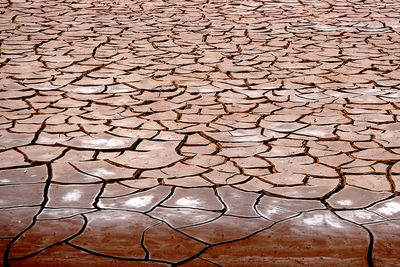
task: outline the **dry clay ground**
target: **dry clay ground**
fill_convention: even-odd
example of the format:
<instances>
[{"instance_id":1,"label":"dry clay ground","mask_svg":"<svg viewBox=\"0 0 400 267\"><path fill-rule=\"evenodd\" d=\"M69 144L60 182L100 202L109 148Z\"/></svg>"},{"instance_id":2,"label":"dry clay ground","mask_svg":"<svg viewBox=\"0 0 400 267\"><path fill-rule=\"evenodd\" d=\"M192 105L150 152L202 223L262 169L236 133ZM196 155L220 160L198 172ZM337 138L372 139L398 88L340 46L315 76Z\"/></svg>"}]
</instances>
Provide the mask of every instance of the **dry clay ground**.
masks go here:
<instances>
[{"instance_id":1,"label":"dry clay ground","mask_svg":"<svg viewBox=\"0 0 400 267\"><path fill-rule=\"evenodd\" d=\"M399 266L400 244L400 18L400 2L393 0L333 0L309 1L229 0L84 1L0 0L0 250L3 266L169 266L174 265L197 266Z\"/></svg>"}]
</instances>

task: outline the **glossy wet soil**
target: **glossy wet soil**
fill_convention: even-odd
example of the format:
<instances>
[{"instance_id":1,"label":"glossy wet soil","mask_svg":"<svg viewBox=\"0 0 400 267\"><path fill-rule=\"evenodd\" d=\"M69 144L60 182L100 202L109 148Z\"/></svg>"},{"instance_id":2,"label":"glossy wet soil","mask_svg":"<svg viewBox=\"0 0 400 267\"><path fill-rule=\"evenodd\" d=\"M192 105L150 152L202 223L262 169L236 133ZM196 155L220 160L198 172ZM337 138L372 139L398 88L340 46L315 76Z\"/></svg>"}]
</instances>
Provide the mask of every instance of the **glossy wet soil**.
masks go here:
<instances>
[{"instance_id":1,"label":"glossy wet soil","mask_svg":"<svg viewBox=\"0 0 400 267\"><path fill-rule=\"evenodd\" d=\"M0 1L0 247L4 266L234 266L399 266L400 244L400 67L400 4L396 1L275 1L179 0L149 1L8 1Z\"/></svg>"}]
</instances>

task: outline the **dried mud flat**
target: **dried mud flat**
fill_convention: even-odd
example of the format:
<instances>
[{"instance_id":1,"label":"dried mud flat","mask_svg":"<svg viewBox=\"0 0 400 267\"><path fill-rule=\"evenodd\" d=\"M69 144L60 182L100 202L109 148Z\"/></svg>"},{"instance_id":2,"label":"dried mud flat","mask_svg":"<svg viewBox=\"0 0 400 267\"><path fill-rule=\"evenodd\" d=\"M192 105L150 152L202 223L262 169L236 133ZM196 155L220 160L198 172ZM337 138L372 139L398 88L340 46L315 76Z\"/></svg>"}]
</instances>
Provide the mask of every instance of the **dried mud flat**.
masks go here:
<instances>
[{"instance_id":1,"label":"dried mud flat","mask_svg":"<svg viewBox=\"0 0 400 267\"><path fill-rule=\"evenodd\" d=\"M398 1L256 1L216 0L184 1L180 0L148 1L8 1L0 1L0 248L3 266L75 266L86 264L97 266L318 266L330 264L337 266L399 266L400 244L400 25Z\"/></svg>"}]
</instances>

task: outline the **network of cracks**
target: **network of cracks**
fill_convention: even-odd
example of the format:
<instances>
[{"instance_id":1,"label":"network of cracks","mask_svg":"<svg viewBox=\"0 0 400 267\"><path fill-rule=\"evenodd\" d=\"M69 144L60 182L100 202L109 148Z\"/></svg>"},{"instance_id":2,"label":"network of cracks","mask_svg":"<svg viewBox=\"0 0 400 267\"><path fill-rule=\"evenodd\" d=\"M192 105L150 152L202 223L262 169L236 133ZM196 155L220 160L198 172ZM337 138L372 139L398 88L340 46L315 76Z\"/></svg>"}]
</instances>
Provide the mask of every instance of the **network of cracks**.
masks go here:
<instances>
[{"instance_id":1,"label":"network of cracks","mask_svg":"<svg viewBox=\"0 0 400 267\"><path fill-rule=\"evenodd\" d=\"M154 1L9 1L0 1L0 248L4 266L75 266L87 263L97 266L279 266L318 266L329 264L340 266L398 266L400 251L400 68L399 5L394 1L190 1L176 0Z\"/></svg>"}]
</instances>

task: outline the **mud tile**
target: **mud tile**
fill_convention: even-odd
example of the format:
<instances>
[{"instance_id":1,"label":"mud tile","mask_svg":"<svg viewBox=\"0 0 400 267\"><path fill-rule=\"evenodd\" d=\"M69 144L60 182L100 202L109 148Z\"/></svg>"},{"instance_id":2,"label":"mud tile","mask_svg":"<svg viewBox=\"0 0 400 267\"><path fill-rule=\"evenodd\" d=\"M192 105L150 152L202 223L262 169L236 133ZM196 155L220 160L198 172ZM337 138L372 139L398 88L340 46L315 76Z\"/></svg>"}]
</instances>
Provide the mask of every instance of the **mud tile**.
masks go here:
<instances>
[{"instance_id":1,"label":"mud tile","mask_svg":"<svg viewBox=\"0 0 400 267\"><path fill-rule=\"evenodd\" d=\"M393 116L388 114L379 114L373 113L375 114L371 114L353 115L349 115L354 121L358 121L374 123L388 123L393 122Z\"/></svg>"},{"instance_id":2,"label":"mud tile","mask_svg":"<svg viewBox=\"0 0 400 267\"><path fill-rule=\"evenodd\" d=\"M49 133L57 134L62 133L66 133L79 131L80 129L78 125L64 124L59 124L57 125L46 125L44 132Z\"/></svg>"},{"instance_id":3,"label":"mud tile","mask_svg":"<svg viewBox=\"0 0 400 267\"><path fill-rule=\"evenodd\" d=\"M170 262L178 262L193 256L202 250L205 246L205 245L190 238L178 232L173 230L164 224L158 224L151 227L145 232L144 237L144 246L148 249L149 253L149 259L155 259L166 260Z\"/></svg>"},{"instance_id":4,"label":"mud tile","mask_svg":"<svg viewBox=\"0 0 400 267\"><path fill-rule=\"evenodd\" d=\"M325 209L325 207L320 201L316 200L305 200L295 199L297 200L289 199L278 198L267 196L263 196L257 204L256 209L262 216L270 220L275 221L279 221L293 216L305 211L310 211L316 209Z\"/></svg>"},{"instance_id":5,"label":"mud tile","mask_svg":"<svg viewBox=\"0 0 400 267\"><path fill-rule=\"evenodd\" d=\"M66 142L72 138L65 136L67 135L56 133L49 133L43 132L41 133L40 133L38 138L36 142L36 144L45 145L57 145L63 142Z\"/></svg>"},{"instance_id":6,"label":"mud tile","mask_svg":"<svg viewBox=\"0 0 400 267\"><path fill-rule=\"evenodd\" d=\"M209 124L211 128L221 132L225 132L230 131L234 129L231 125L223 124L211 122L210 124L209 122Z\"/></svg>"},{"instance_id":7,"label":"mud tile","mask_svg":"<svg viewBox=\"0 0 400 267\"><path fill-rule=\"evenodd\" d=\"M2 108L2 114L6 119L11 120L21 120L29 118L31 116L30 114L31 112L25 110L23 111L9 111Z\"/></svg>"},{"instance_id":8,"label":"mud tile","mask_svg":"<svg viewBox=\"0 0 400 267\"><path fill-rule=\"evenodd\" d=\"M187 114L183 114L179 121L181 122L198 123L208 123L212 121L217 117L215 116L209 115L205 115Z\"/></svg>"},{"instance_id":9,"label":"mud tile","mask_svg":"<svg viewBox=\"0 0 400 267\"><path fill-rule=\"evenodd\" d=\"M248 157L244 158L235 158L231 160L235 161L240 167L245 168L264 168L271 167L271 164L265 160L262 159L257 157Z\"/></svg>"},{"instance_id":10,"label":"mud tile","mask_svg":"<svg viewBox=\"0 0 400 267\"><path fill-rule=\"evenodd\" d=\"M159 131L157 135L154 139L154 140L169 141L181 141L184 139L185 135L167 131Z\"/></svg>"},{"instance_id":11,"label":"mud tile","mask_svg":"<svg viewBox=\"0 0 400 267\"><path fill-rule=\"evenodd\" d=\"M10 207L27 206L40 205L43 200L43 195L45 186L44 182L39 184L32 184L12 185L0 186L0 207Z\"/></svg>"},{"instance_id":12,"label":"mud tile","mask_svg":"<svg viewBox=\"0 0 400 267\"><path fill-rule=\"evenodd\" d=\"M260 178L271 183L276 185L287 186L296 185L300 185L304 184L304 181L306 177L306 175L287 172L283 172L285 173L275 173L264 175L257 176Z\"/></svg>"},{"instance_id":13,"label":"mud tile","mask_svg":"<svg viewBox=\"0 0 400 267\"><path fill-rule=\"evenodd\" d=\"M293 139L289 139L284 138L275 140L269 142L269 144L278 146L295 147L303 147L303 140ZM323 148L325 148L324 146Z\"/></svg>"},{"instance_id":14,"label":"mud tile","mask_svg":"<svg viewBox=\"0 0 400 267\"><path fill-rule=\"evenodd\" d=\"M162 100L158 100L160 101L153 102L152 104L146 105L146 110L142 110L145 112L147 112L147 110L154 112L163 112L173 110L180 108L184 106L184 103L182 103L176 104L168 101ZM135 107L134 110L137 111L143 111L139 108L141 107Z\"/></svg>"},{"instance_id":15,"label":"mud tile","mask_svg":"<svg viewBox=\"0 0 400 267\"><path fill-rule=\"evenodd\" d=\"M39 211L39 207L22 207L20 208L16 208L4 209L0 210L0 235L2 238L9 237L14 237L19 233L24 230L33 222L33 218L37 213Z\"/></svg>"},{"instance_id":16,"label":"mud tile","mask_svg":"<svg viewBox=\"0 0 400 267\"><path fill-rule=\"evenodd\" d=\"M229 173L239 173L239 169L232 163L234 162L228 161L223 164L216 166L215 166L211 169L224 172Z\"/></svg>"},{"instance_id":17,"label":"mud tile","mask_svg":"<svg viewBox=\"0 0 400 267\"><path fill-rule=\"evenodd\" d=\"M189 135L187 140L186 141L185 145L207 145L211 142L209 140L200 135L196 133L196 134Z\"/></svg>"},{"instance_id":18,"label":"mud tile","mask_svg":"<svg viewBox=\"0 0 400 267\"><path fill-rule=\"evenodd\" d=\"M238 129L228 132L233 136L243 137L250 136L258 136L256 135L260 134L260 129L256 129L258 128L254 129Z\"/></svg>"},{"instance_id":19,"label":"mud tile","mask_svg":"<svg viewBox=\"0 0 400 267\"><path fill-rule=\"evenodd\" d=\"M181 188L177 188L171 198L170 198L162 204L167 207L186 208L191 208L209 210L220 210L224 208L224 207L219 201L215 194L214 190L211 188L193 188L187 189Z\"/></svg>"},{"instance_id":20,"label":"mud tile","mask_svg":"<svg viewBox=\"0 0 400 267\"><path fill-rule=\"evenodd\" d=\"M165 167L182 159L182 157L177 154L173 148L153 147L155 148L146 148L152 150L144 152L132 151L126 151L121 155L115 158L110 160L110 161L133 168L144 169L153 169L161 167Z\"/></svg>"},{"instance_id":21,"label":"mud tile","mask_svg":"<svg viewBox=\"0 0 400 267\"><path fill-rule=\"evenodd\" d=\"M266 129L267 129L278 132L285 133L291 133L296 131L307 126L306 124L303 124L295 122L284 122L266 121L262 120L260 123L260 126Z\"/></svg>"},{"instance_id":22,"label":"mud tile","mask_svg":"<svg viewBox=\"0 0 400 267\"><path fill-rule=\"evenodd\" d=\"M5 128L9 128L15 133L35 133L41 128L41 124L35 124L19 123L15 123L14 127L11 127L11 125ZM3 124L2 126L4 126Z\"/></svg>"},{"instance_id":23,"label":"mud tile","mask_svg":"<svg viewBox=\"0 0 400 267\"><path fill-rule=\"evenodd\" d=\"M99 154L98 152L97 159L100 160L106 160L114 158L120 155L122 153L120 152L100 152ZM92 152L91 150L90 152Z\"/></svg>"},{"instance_id":24,"label":"mud tile","mask_svg":"<svg viewBox=\"0 0 400 267\"><path fill-rule=\"evenodd\" d=\"M245 175L242 175L238 174L240 175L235 175L227 179L226 183L230 185L234 185L238 187L240 187L240 184L246 182L248 179L249 181L251 180L250 176L243 174ZM246 169L243 171L247 171Z\"/></svg>"},{"instance_id":25,"label":"mud tile","mask_svg":"<svg viewBox=\"0 0 400 267\"><path fill-rule=\"evenodd\" d=\"M399 131L400 129L400 124L399 122L395 122L393 123L383 124L376 127L383 130L386 130L388 133L389 136L393 131Z\"/></svg>"},{"instance_id":26,"label":"mud tile","mask_svg":"<svg viewBox=\"0 0 400 267\"><path fill-rule=\"evenodd\" d=\"M155 188L141 192L136 192L132 194L126 196L111 198L100 198L99 204L97 205L103 209L120 209L138 211L144 212L149 210L163 200L169 195L171 191L171 187L164 187L160 186Z\"/></svg>"},{"instance_id":27,"label":"mud tile","mask_svg":"<svg viewBox=\"0 0 400 267\"><path fill-rule=\"evenodd\" d=\"M344 265L352 264L367 265L366 256L368 248L368 233L360 227L355 225L341 220L328 211L312 211L279 224L270 229L261 232L249 238L232 243L225 244L214 247L206 251L201 257L210 260L215 263L222 264L228 260L231 264L245 265L250 263L253 265L276 264L285 265L296 265L300 263L307 265L314 264L316 258L324 257L324 261L330 262L333 264L339 262ZM339 230L342 234L340 237L336 235ZM293 246L297 247L295 251L291 249Z\"/></svg>"},{"instance_id":28,"label":"mud tile","mask_svg":"<svg viewBox=\"0 0 400 267\"><path fill-rule=\"evenodd\" d=\"M152 170L145 170L141 173L140 177L143 178L152 178L156 179L161 178L167 178L168 176L163 172L159 169L156 169Z\"/></svg>"},{"instance_id":29,"label":"mud tile","mask_svg":"<svg viewBox=\"0 0 400 267\"><path fill-rule=\"evenodd\" d=\"M33 134L17 133L12 133L4 131L0 131L0 148L5 149L7 149L22 146L27 145L32 141L34 136Z\"/></svg>"},{"instance_id":30,"label":"mud tile","mask_svg":"<svg viewBox=\"0 0 400 267\"><path fill-rule=\"evenodd\" d=\"M355 141L370 141L370 139L371 139L369 135L363 135L356 132L343 132L339 131L335 133L339 136L339 138L340 140L345 141L350 141L348 142Z\"/></svg>"},{"instance_id":31,"label":"mud tile","mask_svg":"<svg viewBox=\"0 0 400 267\"><path fill-rule=\"evenodd\" d=\"M334 129L334 125L320 126L312 125L308 127L297 131L296 130L296 134L314 137L320 138L322 139L333 138L337 137L333 134Z\"/></svg>"},{"instance_id":32,"label":"mud tile","mask_svg":"<svg viewBox=\"0 0 400 267\"><path fill-rule=\"evenodd\" d=\"M282 167L283 169L289 167L287 166L291 164L296 165L303 165L303 167L307 165L311 165L314 163L314 159L312 157L305 155L294 156L293 154L291 155L292 150L293 151L297 152L302 151L305 149L298 150L298 148L287 148L277 147L277 153L282 153L281 151L283 150L284 157L279 157L268 158L268 160L272 162L277 168ZM291 157L285 157L286 156L290 156ZM288 154L290 155L285 155Z\"/></svg>"},{"instance_id":33,"label":"mud tile","mask_svg":"<svg viewBox=\"0 0 400 267\"><path fill-rule=\"evenodd\" d=\"M305 117L301 119L301 123L302 122L309 124L319 125L334 124L347 124L352 122L351 120L347 118L342 116L343 115L339 112L335 114L331 109L331 116L318 116L321 114L315 115L310 115Z\"/></svg>"},{"instance_id":34,"label":"mud tile","mask_svg":"<svg viewBox=\"0 0 400 267\"><path fill-rule=\"evenodd\" d=\"M117 127L119 128L115 128L111 131L106 130L108 131L108 132L118 136L130 138L134 141L138 140L136 139L139 138L148 138L148 139L152 138L157 135L157 131L151 130L135 130L131 129L121 128Z\"/></svg>"},{"instance_id":35,"label":"mud tile","mask_svg":"<svg viewBox=\"0 0 400 267\"><path fill-rule=\"evenodd\" d=\"M234 175L233 173L228 173L220 171L214 170L210 171L212 172L208 172L202 175L208 179L208 180L217 185L224 184L226 184L228 179Z\"/></svg>"},{"instance_id":36,"label":"mud tile","mask_svg":"<svg viewBox=\"0 0 400 267\"><path fill-rule=\"evenodd\" d=\"M54 162L72 162L83 161L92 160L94 152L92 151L87 151L73 150L69 150L59 159Z\"/></svg>"},{"instance_id":37,"label":"mud tile","mask_svg":"<svg viewBox=\"0 0 400 267\"><path fill-rule=\"evenodd\" d=\"M379 203L370 208L367 209L374 212L375 212L387 218L392 219L399 219L400 217L400 197L396 197L392 198Z\"/></svg>"},{"instance_id":38,"label":"mud tile","mask_svg":"<svg viewBox=\"0 0 400 267\"><path fill-rule=\"evenodd\" d=\"M380 147L379 144L378 144L374 142L354 142L354 146L355 146L361 150L362 149L376 149Z\"/></svg>"},{"instance_id":39,"label":"mud tile","mask_svg":"<svg viewBox=\"0 0 400 267\"><path fill-rule=\"evenodd\" d=\"M246 168L244 169L243 170L244 174L248 176L259 176L271 174L271 171L268 169L264 168Z\"/></svg>"},{"instance_id":40,"label":"mud tile","mask_svg":"<svg viewBox=\"0 0 400 267\"><path fill-rule=\"evenodd\" d=\"M205 155L197 154L196 156L191 159L184 161L187 164L198 166L205 168L211 167L223 164L225 162L225 158L221 156L213 155Z\"/></svg>"},{"instance_id":41,"label":"mud tile","mask_svg":"<svg viewBox=\"0 0 400 267\"><path fill-rule=\"evenodd\" d=\"M0 184L4 185L9 184L16 184L33 183L37 183L44 182L47 178L47 170L46 166L42 165L43 166L30 167L17 169L1 170L0 173Z\"/></svg>"},{"instance_id":42,"label":"mud tile","mask_svg":"<svg viewBox=\"0 0 400 267\"><path fill-rule=\"evenodd\" d=\"M124 185L128 186L132 188L142 189L146 189L154 187L158 185L159 185L158 178L156 179L144 179L126 180L122 180L120 183Z\"/></svg>"},{"instance_id":43,"label":"mud tile","mask_svg":"<svg viewBox=\"0 0 400 267\"><path fill-rule=\"evenodd\" d=\"M397 137L396 138L397 132L398 131L386 131L383 133L377 134L375 138L377 142L378 142L387 148L393 148L392 150L396 153L398 154L398 150L397 148L400 144L400 143Z\"/></svg>"},{"instance_id":44,"label":"mud tile","mask_svg":"<svg viewBox=\"0 0 400 267\"><path fill-rule=\"evenodd\" d=\"M385 175L375 175L369 174L371 175L346 175L346 182L347 184L367 189L367 190L378 191L389 191L391 190L391 186L389 181Z\"/></svg>"},{"instance_id":45,"label":"mud tile","mask_svg":"<svg viewBox=\"0 0 400 267\"><path fill-rule=\"evenodd\" d=\"M398 160L400 157L400 155L388 152L388 151L381 148L377 149L368 149L353 153L352 155L357 158L361 159L370 160Z\"/></svg>"},{"instance_id":46,"label":"mud tile","mask_svg":"<svg viewBox=\"0 0 400 267\"><path fill-rule=\"evenodd\" d=\"M345 175L350 174L359 174L361 175L367 173L374 172L374 169L370 166L366 166L362 167L357 167L343 168L343 172Z\"/></svg>"},{"instance_id":47,"label":"mud tile","mask_svg":"<svg viewBox=\"0 0 400 267\"><path fill-rule=\"evenodd\" d=\"M281 108L271 103L261 103L263 104L259 104L252 112L256 114L270 114L275 111ZM268 125L268 123L265 123L265 125Z\"/></svg>"},{"instance_id":48,"label":"mud tile","mask_svg":"<svg viewBox=\"0 0 400 267\"><path fill-rule=\"evenodd\" d=\"M379 162L374 164L370 167L373 168L376 173L382 173L380 174L386 173L386 172L388 169L388 165Z\"/></svg>"},{"instance_id":49,"label":"mud tile","mask_svg":"<svg viewBox=\"0 0 400 267\"><path fill-rule=\"evenodd\" d=\"M317 143L326 147L327 147L328 150L340 152L349 152L354 150L355 149L351 146L350 142L346 142L337 140L333 141L318 141Z\"/></svg>"},{"instance_id":50,"label":"mud tile","mask_svg":"<svg viewBox=\"0 0 400 267\"><path fill-rule=\"evenodd\" d=\"M87 84L79 85L68 85L68 86L63 88L64 91L71 92L79 94L94 94L104 92L105 90L104 84L101 81L100 84L95 84L94 79L90 79ZM88 84L92 84L92 86L88 86Z\"/></svg>"},{"instance_id":51,"label":"mud tile","mask_svg":"<svg viewBox=\"0 0 400 267\"><path fill-rule=\"evenodd\" d=\"M92 183L98 183L101 181L100 178L95 177L84 173L79 171L70 163L58 162L56 162L51 164L53 173L52 181L57 182L69 184Z\"/></svg>"},{"instance_id":52,"label":"mud tile","mask_svg":"<svg viewBox=\"0 0 400 267\"><path fill-rule=\"evenodd\" d=\"M392 194L388 192L376 192L352 186L346 186L341 190L333 194L327 201L333 208L337 209L360 208L367 206L375 202L389 197Z\"/></svg>"},{"instance_id":53,"label":"mud tile","mask_svg":"<svg viewBox=\"0 0 400 267\"><path fill-rule=\"evenodd\" d=\"M267 126L268 124L268 122L273 122L288 123L292 123L301 117L301 115L299 114L273 114L275 115L270 115L264 119L266 121L264 125ZM294 113L293 111L292 113Z\"/></svg>"},{"instance_id":54,"label":"mud tile","mask_svg":"<svg viewBox=\"0 0 400 267\"><path fill-rule=\"evenodd\" d=\"M207 180L200 176L190 176L192 177L174 178L162 180L165 185L167 185L186 188L201 187L210 187L214 184L211 183Z\"/></svg>"},{"instance_id":55,"label":"mud tile","mask_svg":"<svg viewBox=\"0 0 400 267\"><path fill-rule=\"evenodd\" d=\"M385 220L386 219L372 212L365 210L345 210L343 211L337 211L336 214L341 217L345 219L353 222L357 224L373 223L380 222Z\"/></svg>"},{"instance_id":56,"label":"mud tile","mask_svg":"<svg viewBox=\"0 0 400 267\"><path fill-rule=\"evenodd\" d=\"M178 129L177 132L181 134L187 133L200 132L209 132L214 130L213 128L206 126L208 125L203 124L200 124L196 125L190 125L187 127L182 128L184 129Z\"/></svg>"},{"instance_id":57,"label":"mud tile","mask_svg":"<svg viewBox=\"0 0 400 267\"><path fill-rule=\"evenodd\" d=\"M2 124L0 124L0 130L4 130L12 128L12 126L13 126L11 122L10 123ZM18 131L14 129L14 132L18 132Z\"/></svg>"},{"instance_id":58,"label":"mud tile","mask_svg":"<svg viewBox=\"0 0 400 267\"><path fill-rule=\"evenodd\" d=\"M292 156L304 154L305 149L302 147L281 146L277 145L271 145L271 149L269 151L259 154L259 156L267 158L274 157L279 157Z\"/></svg>"},{"instance_id":59,"label":"mud tile","mask_svg":"<svg viewBox=\"0 0 400 267\"><path fill-rule=\"evenodd\" d=\"M116 95L103 98L99 99L96 100L96 103L101 104L111 105L117 107L125 105L130 105L141 104L142 102L143 101L133 99L130 95L124 94L118 94L120 95ZM137 118L138 120L140 119L138 118Z\"/></svg>"},{"instance_id":60,"label":"mud tile","mask_svg":"<svg viewBox=\"0 0 400 267\"><path fill-rule=\"evenodd\" d=\"M212 137L214 139L218 141L225 142L258 142L270 139L274 137L272 134L267 136L265 136L261 135L261 133L256 135L242 136L237 136L233 135L229 132L219 132L213 133L209 132L208 135Z\"/></svg>"},{"instance_id":61,"label":"mud tile","mask_svg":"<svg viewBox=\"0 0 400 267\"><path fill-rule=\"evenodd\" d=\"M361 104L384 104L385 102L381 100L376 96L372 95L364 94L365 95L354 97L352 97L351 100L352 103Z\"/></svg>"},{"instance_id":62,"label":"mud tile","mask_svg":"<svg viewBox=\"0 0 400 267\"><path fill-rule=\"evenodd\" d=\"M84 94L71 92L67 92L65 95L70 98L75 99L82 100L80 101L85 101L101 99L105 98L111 95L103 93L101 94Z\"/></svg>"},{"instance_id":63,"label":"mud tile","mask_svg":"<svg viewBox=\"0 0 400 267\"><path fill-rule=\"evenodd\" d=\"M30 145L32 146L27 146L19 148L20 151L27 156L28 159L32 161L47 162L48 162L55 159L60 156L65 149L64 147L45 146L39 145Z\"/></svg>"},{"instance_id":64,"label":"mud tile","mask_svg":"<svg viewBox=\"0 0 400 267\"><path fill-rule=\"evenodd\" d=\"M15 81L11 80L5 80L0 83L0 87L1 89L16 90L22 90L26 88L24 86L20 84Z\"/></svg>"},{"instance_id":65,"label":"mud tile","mask_svg":"<svg viewBox=\"0 0 400 267\"><path fill-rule=\"evenodd\" d=\"M180 142L176 141L159 141L147 140L143 140L137 147L136 149L139 151L148 151L160 149L174 149L179 146Z\"/></svg>"},{"instance_id":66,"label":"mud tile","mask_svg":"<svg viewBox=\"0 0 400 267\"><path fill-rule=\"evenodd\" d=\"M268 160L272 162L275 166L278 172L287 173L291 173L306 174L311 176L320 177L337 177L338 175L335 169L326 166L318 163L310 164L313 162L302 162L300 161L306 160L310 160L312 157L292 157L290 158L268 158ZM302 163L298 163L299 161Z\"/></svg>"},{"instance_id":67,"label":"mud tile","mask_svg":"<svg viewBox=\"0 0 400 267\"><path fill-rule=\"evenodd\" d=\"M99 132L105 132L111 129L112 127L107 125L97 124L82 124L78 126L80 126L80 130L85 132L86 133L93 134L93 133L95 134Z\"/></svg>"},{"instance_id":68,"label":"mud tile","mask_svg":"<svg viewBox=\"0 0 400 267\"><path fill-rule=\"evenodd\" d=\"M138 191L138 189L130 188L122 184L116 183L112 183L110 184L106 184L106 185L101 195L103 197L117 197L130 194Z\"/></svg>"},{"instance_id":69,"label":"mud tile","mask_svg":"<svg viewBox=\"0 0 400 267\"><path fill-rule=\"evenodd\" d=\"M55 103L52 103L52 106L55 107L64 108L81 107L85 106L89 103L82 101L80 101L68 98L64 98L59 100Z\"/></svg>"},{"instance_id":70,"label":"mud tile","mask_svg":"<svg viewBox=\"0 0 400 267\"><path fill-rule=\"evenodd\" d=\"M158 223L158 222L142 214L138 213L118 211L107 211L105 210L92 213L86 215L88 222L84 232L77 237L70 241L73 244L84 248L94 252L100 253L104 255L126 258L144 258L146 254L140 244L143 232L149 227Z\"/></svg>"},{"instance_id":71,"label":"mud tile","mask_svg":"<svg viewBox=\"0 0 400 267\"><path fill-rule=\"evenodd\" d=\"M1 91L0 94L0 99L17 99L29 96L32 96L36 93L32 90L25 91L19 90L11 90L8 88L7 87L7 91ZM3 84L3 81L2 82Z\"/></svg>"},{"instance_id":72,"label":"mud tile","mask_svg":"<svg viewBox=\"0 0 400 267\"><path fill-rule=\"evenodd\" d=\"M35 222L34 226L27 231L17 239L17 240L13 245L10 252L10 258L19 258L24 257L45 248L62 241L78 233L84 224L84 219L80 216L70 218L66 219L62 219L50 221L39 221ZM61 232L60 229L64 229Z\"/></svg>"},{"instance_id":73,"label":"mud tile","mask_svg":"<svg viewBox=\"0 0 400 267\"><path fill-rule=\"evenodd\" d=\"M319 162L333 167L342 166L342 165L350 162L354 160L345 154L343 152L342 154L336 155L331 156L319 157Z\"/></svg>"},{"instance_id":74,"label":"mud tile","mask_svg":"<svg viewBox=\"0 0 400 267\"><path fill-rule=\"evenodd\" d=\"M170 167L166 168L162 168L161 171L171 178L176 178L188 176L198 175L205 172L207 169L193 165L191 165L183 164L179 162L174 165Z\"/></svg>"},{"instance_id":75,"label":"mud tile","mask_svg":"<svg viewBox=\"0 0 400 267\"><path fill-rule=\"evenodd\" d=\"M227 206L227 211L224 213L227 215L241 216L250 217L258 217L258 215L255 211L253 207L259 195L254 193L249 192L245 192L232 188L233 187L224 186L217 189L218 196L219 195Z\"/></svg>"},{"instance_id":76,"label":"mud tile","mask_svg":"<svg viewBox=\"0 0 400 267\"><path fill-rule=\"evenodd\" d=\"M222 213L188 208L170 208L158 207L148 214L163 221L164 221L170 225L175 228L188 227L186 226L194 225L207 222L219 217Z\"/></svg>"},{"instance_id":77,"label":"mud tile","mask_svg":"<svg viewBox=\"0 0 400 267\"><path fill-rule=\"evenodd\" d=\"M183 146L181 149L181 153L182 153L189 156L193 156L197 154L208 155L215 153L217 150L218 149L216 145L212 143L209 144L205 146L204 145L200 146Z\"/></svg>"},{"instance_id":78,"label":"mud tile","mask_svg":"<svg viewBox=\"0 0 400 267\"><path fill-rule=\"evenodd\" d=\"M117 120L113 120L110 125L120 127L132 128L136 128L146 121L146 120L134 117L130 118L126 118Z\"/></svg>"},{"instance_id":79,"label":"mud tile","mask_svg":"<svg viewBox=\"0 0 400 267\"><path fill-rule=\"evenodd\" d=\"M117 137L115 136L103 134L94 134L90 136L85 136L77 137L67 141L60 142L60 144L71 147L74 147L84 149L110 150L117 149L126 149L130 147L136 140L128 138Z\"/></svg>"},{"instance_id":80,"label":"mud tile","mask_svg":"<svg viewBox=\"0 0 400 267\"><path fill-rule=\"evenodd\" d=\"M105 180L111 180L127 178L132 178L135 171L135 169L130 169L126 168L118 167L107 162L102 160L98 160L94 161L74 162L71 164L78 170L83 173L93 176L98 177Z\"/></svg>"},{"instance_id":81,"label":"mud tile","mask_svg":"<svg viewBox=\"0 0 400 267\"><path fill-rule=\"evenodd\" d=\"M339 184L339 179L311 179L307 184L303 186L285 187L275 187L265 190L271 193L276 194L283 196L294 198L312 199L321 198L334 190Z\"/></svg>"},{"instance_id":82,"label":"mud tile","mask_svg":"<svg viewBox=\"0 0 400 267\"><path fill-rule=\"evenodd\" d=\"M2 102L2 106L3 108L12 109L24 109L28 108L28 106L24 101L14 100L4 100L3 98Z\"/></svg>"},{"instance_id":83,"label":"mud tile","mask_svg":"<svg viewBox=\"0 0 400 267\"><path fill-rule=\"evenodd\" d=\"M355 168L368 167L373 166L374 161L364 160L359 159L355 159L355 160L351 162L344 165L342 166L345 168Z\"/></svg>"},{"instance_id":84,"label":"mud tile","mask_svg":"<svg viewBox=\"0 0 400 267\"><path fill-rule=\"evenodd\" d=\"M274 186L270 184L263 181L262 180L255 177L248 180L249 178L244 177L240 175L241 180L237 181L230 181L233 179L228 179L227 183L233 185L233 187L246 191L258 192L262 192L262 191L271 189Z\"/></svg>"},{"instance_id":85,"label":"mud tile","mask_svg":"<svg viewBox=\"0 0 400 267\"><path fill-rule=\"evenodd\" d=\"M93 208L93 204L98 193L99 193L101 186L100 184L84 185L65 185L51 184L48 194L49 200L46 206L56 208L63 207L86 208Z\"/></svg>"}]
</instances>

